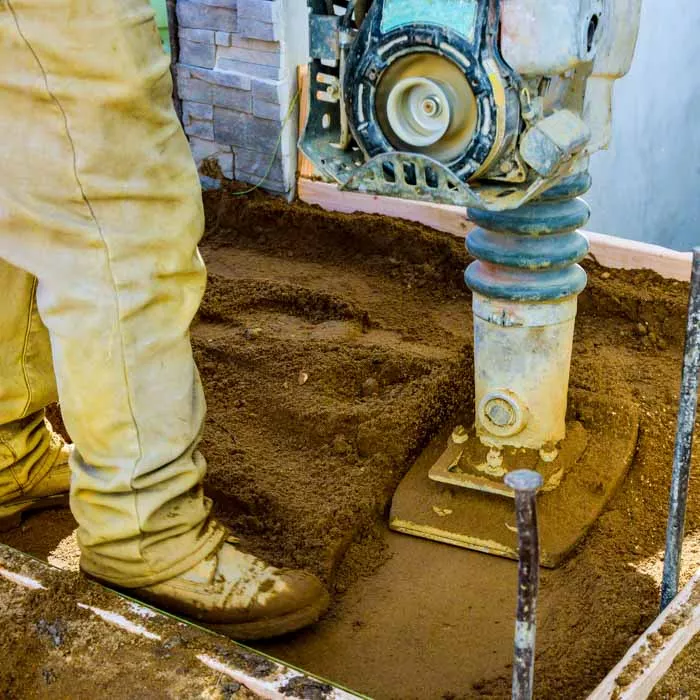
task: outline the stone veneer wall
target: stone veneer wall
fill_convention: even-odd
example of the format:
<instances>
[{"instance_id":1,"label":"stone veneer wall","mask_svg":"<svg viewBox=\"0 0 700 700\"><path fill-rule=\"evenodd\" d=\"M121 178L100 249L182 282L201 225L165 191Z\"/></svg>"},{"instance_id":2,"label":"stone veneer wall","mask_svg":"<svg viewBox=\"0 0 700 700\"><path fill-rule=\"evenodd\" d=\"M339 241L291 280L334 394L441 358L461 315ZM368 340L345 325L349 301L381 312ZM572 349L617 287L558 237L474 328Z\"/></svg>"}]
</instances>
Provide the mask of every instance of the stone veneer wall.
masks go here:
<instances>
[{"instance_id":1,"label":"stone veneer wall","mask_svg":"<svg viewBox=\"0 0 700 700\"><path fill-rule=\"evenodd\" d=\"M217 161L224 176L256 185L265 174L275 153L273 165L263 187L268 190L289 194L293 191L296 171L296 114L283 126L284 120L297 88L296 65L303 60L306 51L304 29L306 24L305 3L294 0L177 0L179 52L177 70L177 86L182 105L183 124L196 162L213 159ZM290 37L285 41L285 28Z\"/></svg>"}]
</instances>

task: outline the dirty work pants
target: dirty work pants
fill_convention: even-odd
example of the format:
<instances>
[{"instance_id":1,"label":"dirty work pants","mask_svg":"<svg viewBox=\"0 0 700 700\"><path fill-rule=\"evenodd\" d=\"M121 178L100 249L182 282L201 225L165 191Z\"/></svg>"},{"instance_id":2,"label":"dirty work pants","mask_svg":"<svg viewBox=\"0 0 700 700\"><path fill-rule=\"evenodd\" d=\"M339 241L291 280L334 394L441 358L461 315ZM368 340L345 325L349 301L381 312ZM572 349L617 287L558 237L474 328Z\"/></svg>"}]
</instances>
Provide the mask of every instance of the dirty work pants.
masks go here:
<instances>
[{"instance_id":1,"label":"dirty work pants","mask_svg":"<svg viewBox=\"0 0 700 700\"><path fill-rule=\"evenodd\" d=\"M196 448L206 410L187 332L205 287L205 271L196 247L204 225L197 172L172 105L169 62L160 45L148 0L0 0L0 398L0 499L7 500L44 475L48 438L41 410L58 395L64 420L76 447L72 460L71 508L78 522L83 569L127 588L147 585L175 576L202 560L219 545L224 533L209 518L210 504L200 489L206 465Z\"/></svg>"}]
</instances>

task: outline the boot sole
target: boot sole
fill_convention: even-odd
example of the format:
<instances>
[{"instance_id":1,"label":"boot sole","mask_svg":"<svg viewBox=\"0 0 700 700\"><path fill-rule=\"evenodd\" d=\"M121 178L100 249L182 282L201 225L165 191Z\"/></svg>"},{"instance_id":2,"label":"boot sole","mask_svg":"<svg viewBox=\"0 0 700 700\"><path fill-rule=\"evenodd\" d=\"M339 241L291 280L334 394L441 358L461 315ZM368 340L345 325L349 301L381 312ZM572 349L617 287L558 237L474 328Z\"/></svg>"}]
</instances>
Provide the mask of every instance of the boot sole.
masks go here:
<instances>
[{"instance_id":1,"label":"boot sole","mask_svg":"<svg viewBox=\"0 0 700 700\"><path fill-rule=\"evenodd\" d=\"M330 603L330 596L326 591L323 596L312 604L306 607L283 616L244 623L230 623L216 624L205 622L200 624L213 631L238 641L259 640L276 637L291 633L306 627L318 621L328 608Z\"/></svg>"},{"instance_id":2,"label":"boot sole","mask_svg":"<svg viewBox=\"0 0 700 700\"><path fill-rule=\"evenodd\" d=\"M160 605L156 599L145 596L138 595L138 589L126 589L102 580L81 569L81 573L88 579L95 582L104 587L145 603L155 609L170 615L185 618L195 624L232 639L240 641L261 640L280 636L291 633L317 622L329 607L331 599L327 591L310 605L282 616L274 617L247 622L235 623L213 623L199 619L183 610L169 609Z\"/></svg>"},{"instance_id":3,"label":"boot sole","mask_svg":"<svg viewBox=\"0 0 700 700\"><path fill-rule=\"evenodd\" d=\"M0 532L4 532L16 528L21 524L23 515L33 511L64 507L69 506L69 498L68 494L59 494L57 495L37 498L9 505L5 507L0 506Z\"/></svg>"}]
</instances>

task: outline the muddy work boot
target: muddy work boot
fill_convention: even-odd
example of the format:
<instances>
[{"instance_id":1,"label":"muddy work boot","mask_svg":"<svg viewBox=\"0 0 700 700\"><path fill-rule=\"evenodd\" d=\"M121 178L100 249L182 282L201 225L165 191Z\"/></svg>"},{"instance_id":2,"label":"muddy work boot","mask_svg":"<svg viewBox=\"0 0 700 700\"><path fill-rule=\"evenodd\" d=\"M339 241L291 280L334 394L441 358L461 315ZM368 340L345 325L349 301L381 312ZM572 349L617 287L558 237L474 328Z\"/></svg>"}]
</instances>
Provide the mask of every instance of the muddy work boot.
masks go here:
<instances>
[{"instance_id":1,"label":"muddy work boot","mask_svg":"<svg viewBox=\"0 0 700 700\"><path fill-rule=\"evenodd\" d=\"M129 594L162 609L202 622L212 630L238 640L260 639L282 635L314 623L328 607L329 595L322 583L312 574L300 570L280 569L269 566L263 561L234 547L229 539L220 549L183 574L154 585L127 590Z\"/></svg>"},{"instance_id":2,"label":"muddy work boot","mask_svg":"<svg viewBox=\"0 0 700 700\"><path fill-rule=\"evenodd\" d=\"M55 461L43 477L27 488L22 489L20 494L4 502L0 502L0 533L18 526L21 522L22 514L29 511L68 506L69 500L70 472L69 459L72 446L66 444L58 435L54 434L50 437L52 441L51 451L55 452Z\"/></svg>"}]
</instances>

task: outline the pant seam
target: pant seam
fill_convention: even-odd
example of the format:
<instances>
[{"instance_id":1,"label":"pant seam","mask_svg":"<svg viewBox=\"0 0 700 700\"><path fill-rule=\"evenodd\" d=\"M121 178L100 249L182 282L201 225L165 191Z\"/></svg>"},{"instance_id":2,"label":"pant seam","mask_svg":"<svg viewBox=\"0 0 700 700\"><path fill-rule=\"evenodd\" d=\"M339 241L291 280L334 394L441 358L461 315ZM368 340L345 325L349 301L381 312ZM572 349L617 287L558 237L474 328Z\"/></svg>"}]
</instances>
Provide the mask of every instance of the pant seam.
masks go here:
<instances>
[{"instance_id":1,"label":"pant seam","mask_svg":"<svg viewBox=\"0 0 700 700\"><path fill-rule=\"evenodd\" d=\"M141 462L143 455L141 439L138 426L134 414L131 388L126 367L126 358L124 338L121 328L121 310L118 289L115 276L113 270L109 247L95 212L87 196L78 172L76 148L71 134L67 115L58 98L53 92L49 85L48 75L32 45L22 31L12 0L7 0L7 6L11 13L18 33L27 48L31 53L41 73L47 93L59 111L63 120L65 133L71 148L73 174L81 195L82 200L87 208L105 250L108 273L114 294L117 313L117 326L123 361L123 371L127 392L127 403L132 422L136 435L138 451L137 464ZM143 532L138 510L138 494L133 489L134 468L130 477L130 484L134 497L136 518L140 533ZM143 555L141 548L142 544L140 539L139 544L139 553L144 564L152 574L150 564Z\"/></svg>"},{"instance_id":2,"label":"pant seam","mask_svg":"<svg viewBox=\"0 0 700 700\"><path fill-rule=\"evenodd\" d=\"M36 291L38 282L36 278L32 282L31 295L24 341L21 358L21 363L23 376L27 392L27 399L21 415L22 418L26 415L32 401L32 389L27 370L27 365L26 361L32 326L32 322Z\"/></svg>"}]
</instances>

